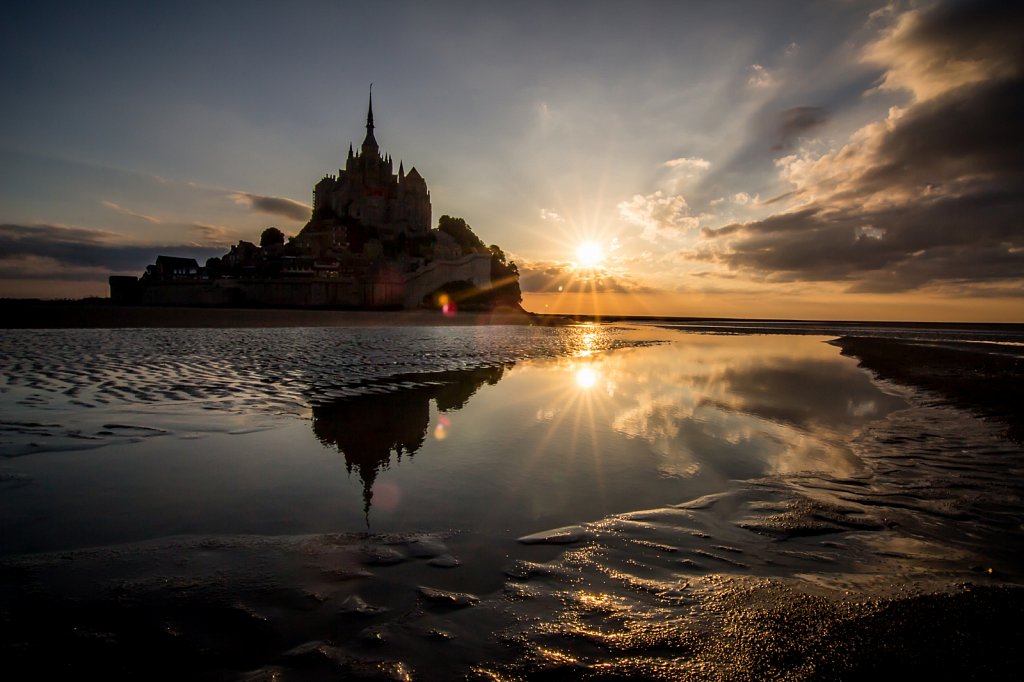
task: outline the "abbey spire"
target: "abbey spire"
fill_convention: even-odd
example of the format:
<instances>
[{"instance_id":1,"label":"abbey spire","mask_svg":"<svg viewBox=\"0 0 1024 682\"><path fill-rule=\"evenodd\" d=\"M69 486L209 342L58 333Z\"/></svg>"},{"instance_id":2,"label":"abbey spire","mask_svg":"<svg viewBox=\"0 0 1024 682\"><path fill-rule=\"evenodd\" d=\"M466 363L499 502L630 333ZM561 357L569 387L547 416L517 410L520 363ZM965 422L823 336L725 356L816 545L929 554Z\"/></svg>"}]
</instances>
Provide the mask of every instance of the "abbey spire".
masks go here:
<instances>
[{"instance_id":1,"label":"abbey spire","mask_svg":"<svg viewBox=\"0 0 1024 682\"><path fill-rule=\"evenodd\" d=\"M366 117L366 136L359 149L354 149L350 144L344 168L339 169L337 176L327 175L315 185L313 200L314 216L319 220L335 221L342 226L356 222L376 228L381 239L392 239L402 234L413 237L424 236L430 232L431 213L430 194L425 181L413 167L407 171L401 161L396 175L391 154L382 154L374 135L374 122L371 90Z\"/></svg>"},{"instance_id":2,"label":"abbey spire","mask_svg":"<svg viewBox=\"0 0 1024 682\"><path fill-rule=\"evenodd\" d=\"M362 153L366 155L370 154L379 155L379 147L373 133L374 127L372 105L372 83L369 99L366 128L366 136L362 144Z\"/></svg>"}]
</instances>

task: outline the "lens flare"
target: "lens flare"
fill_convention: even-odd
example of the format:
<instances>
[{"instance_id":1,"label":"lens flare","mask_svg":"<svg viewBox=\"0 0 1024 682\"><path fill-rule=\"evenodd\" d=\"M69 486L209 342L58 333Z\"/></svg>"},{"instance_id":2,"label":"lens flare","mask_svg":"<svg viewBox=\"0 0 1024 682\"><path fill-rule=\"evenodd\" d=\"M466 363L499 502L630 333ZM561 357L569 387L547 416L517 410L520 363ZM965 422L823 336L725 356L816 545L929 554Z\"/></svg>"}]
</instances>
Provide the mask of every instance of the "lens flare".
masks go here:
<instances>
[{"instance_id":1,"label":"lens flare","mask_svg":"<svg viewBox=\"0 0 1024 682\"><path fill-rule=\"evenodd\" d=\"M448 430L451 425L451 420L443 414L438 416L438 422L434 430L433 434L436 440L444 440L448 434Z\"/></svg>"},{"instance_id":2,"label":"lens flare","mask_svg":"<svg viewBox=\"0 0 1024 682\"><path fill-rule=\"evenodd\" d=\"M442 293L437 300L443 314L448 317L452 317L456 315L457 309L455 302L448 294Z\"/></svg>"}]
</instances>

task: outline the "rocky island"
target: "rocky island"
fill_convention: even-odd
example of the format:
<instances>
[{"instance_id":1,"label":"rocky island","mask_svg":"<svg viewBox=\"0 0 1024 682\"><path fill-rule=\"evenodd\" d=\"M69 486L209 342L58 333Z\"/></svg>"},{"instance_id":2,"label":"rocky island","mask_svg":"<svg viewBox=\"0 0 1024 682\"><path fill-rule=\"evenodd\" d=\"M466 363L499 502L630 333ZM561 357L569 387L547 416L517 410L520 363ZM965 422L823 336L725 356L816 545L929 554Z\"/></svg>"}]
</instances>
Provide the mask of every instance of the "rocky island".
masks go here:
<instances>
[{"instance_id":1,"label":"rocky island","mask_svg":"<svg viewBox=\"0 0 1024 682\"><path fill-rule=\"evenodd\" d=\"M325 176L314 186L312 216L298 234L288 237L274 226L263 230L259 244L241 241L220 258L211 258L202 266L194 259L159 255L141 277L110 276L111 299L116 302L152 305L312 307L352 309L409 309L422 307L507 308L520 309L519 271L497 245L486 246L463 219L443 215L432 229L430 196L425 180L415 167L406 172L402 161L395 173L391 156L382 154L375 137L371 94L367 113L366 135L358 151L349 146L345 167Z\"/></svg>"}]
</instances>

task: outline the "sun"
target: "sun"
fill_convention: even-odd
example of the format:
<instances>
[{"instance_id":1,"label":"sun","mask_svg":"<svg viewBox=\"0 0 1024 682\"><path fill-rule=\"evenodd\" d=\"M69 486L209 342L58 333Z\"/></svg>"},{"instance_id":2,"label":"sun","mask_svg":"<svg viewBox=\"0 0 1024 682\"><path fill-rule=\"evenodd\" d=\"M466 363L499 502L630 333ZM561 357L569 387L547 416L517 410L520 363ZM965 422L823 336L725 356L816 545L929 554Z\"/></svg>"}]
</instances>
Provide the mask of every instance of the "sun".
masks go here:
<instances>
[{"instance_id":1,"label":"sun","mask_svg":"<svg viewBox=\"0 0 1024 682\"><path fill-rule=\"evenodd\" d=\"M576 249L576 261L578 266L584 268L594 268L598 267L603 263L605 256L603 249L597 242L591 241L585 241L578 245Z\"/></svg>"}]
</instances>

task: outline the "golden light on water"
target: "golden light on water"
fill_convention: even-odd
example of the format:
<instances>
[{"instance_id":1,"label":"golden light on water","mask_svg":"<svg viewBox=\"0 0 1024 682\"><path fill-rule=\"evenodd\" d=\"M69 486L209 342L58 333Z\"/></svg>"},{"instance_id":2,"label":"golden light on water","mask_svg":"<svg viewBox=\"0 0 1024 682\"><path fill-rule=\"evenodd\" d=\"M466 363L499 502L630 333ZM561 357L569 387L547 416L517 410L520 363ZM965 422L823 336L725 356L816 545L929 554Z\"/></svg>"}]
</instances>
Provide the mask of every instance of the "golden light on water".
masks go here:
<instances>
[{"instance_id":1,"label":"golden light on water","mask_svg":"<svg viewBox=\"0 0 1024 682\"><path fill-rule=\"evenodd\" d=\"M580 337L578 346L574 354L578 357L588 357L592 355L594 351L594 347L597 340L597 332L586 332Z\"/></svg>"},{"instance_id":2,"label":"golden light on water","mask_svg":"<svg viewBox=\"0 0 1024 682\"><path fill-rule=\"evenodd\" d=\"M578 369L575 374L575 380L577 385L581 388L587 390L591 389L596 385L599 378L598 372L592 366L585 366Z\"/></svg>"}]
</instances>

